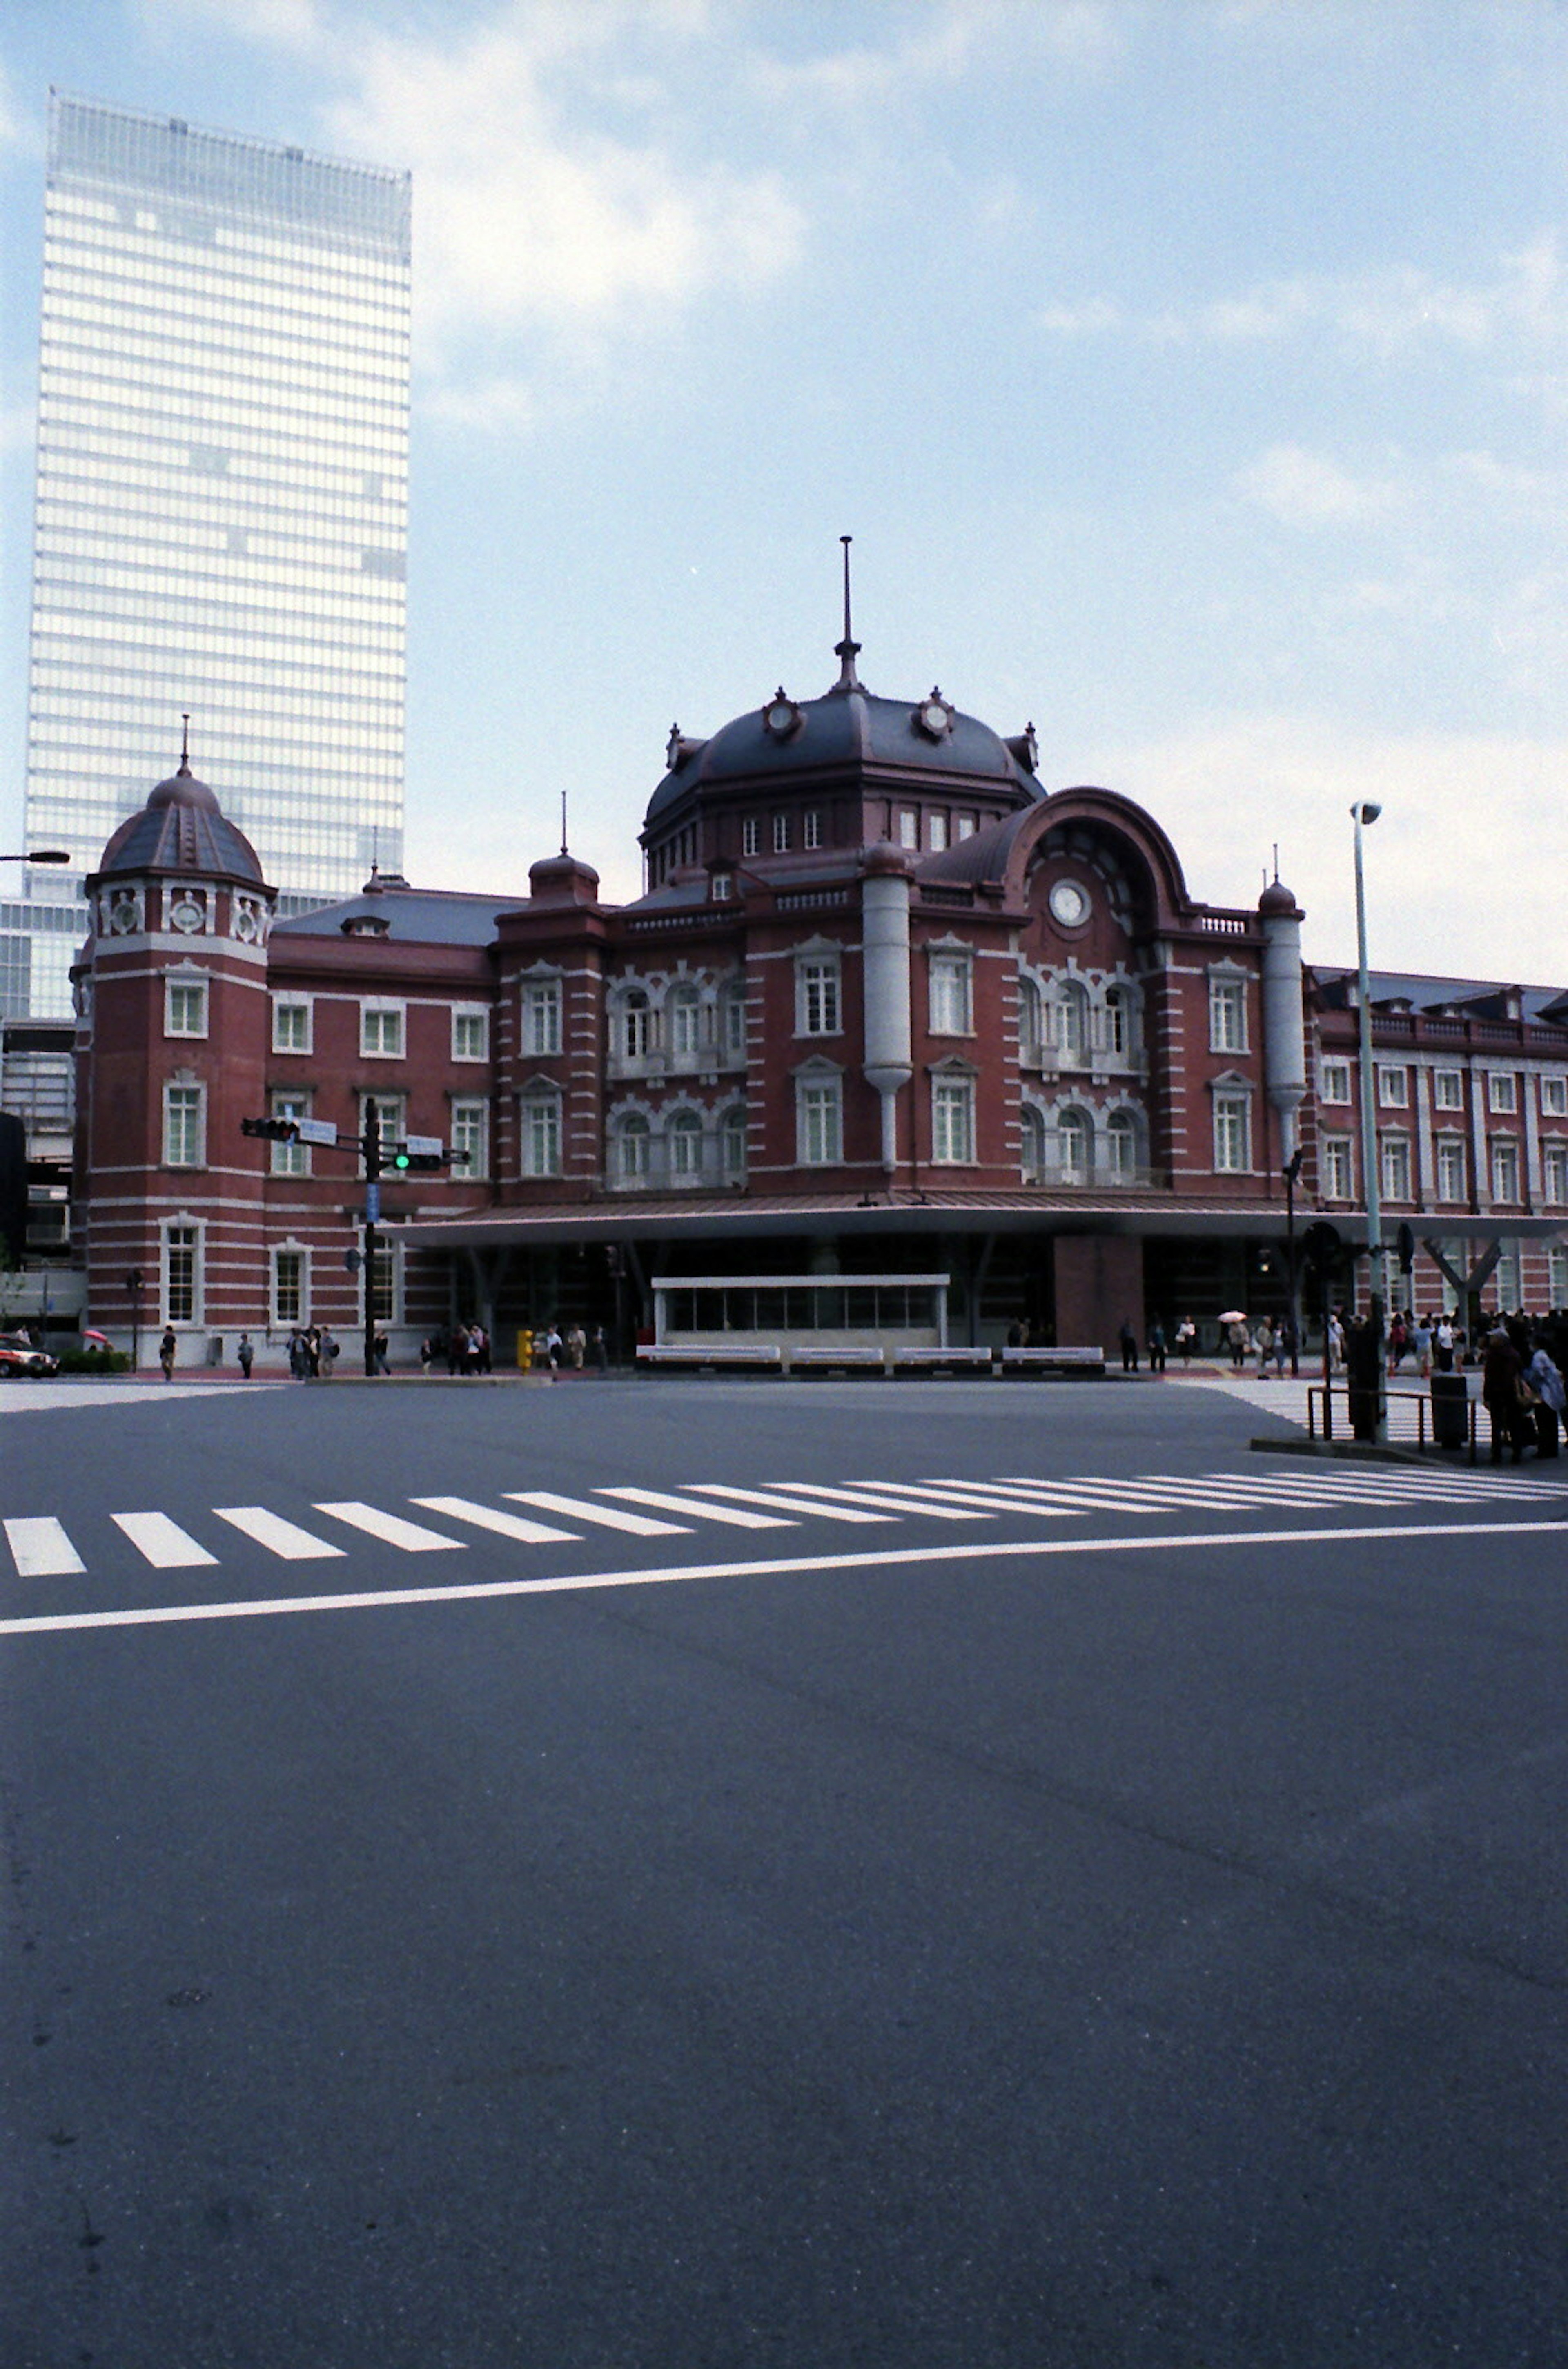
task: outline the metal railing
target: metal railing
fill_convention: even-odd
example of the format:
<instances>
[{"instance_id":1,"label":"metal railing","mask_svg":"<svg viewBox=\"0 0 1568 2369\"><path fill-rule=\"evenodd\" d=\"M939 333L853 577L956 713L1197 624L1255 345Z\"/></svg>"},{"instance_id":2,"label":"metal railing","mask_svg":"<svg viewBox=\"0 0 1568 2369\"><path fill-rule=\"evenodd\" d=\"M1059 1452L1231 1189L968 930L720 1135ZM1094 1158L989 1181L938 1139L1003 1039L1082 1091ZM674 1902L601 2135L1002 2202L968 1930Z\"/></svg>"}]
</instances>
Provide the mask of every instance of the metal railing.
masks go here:
<instances>
[{"instance_id":1,"label":"metal railing","mask_svg":"<svg viewBox=\"0 0 1568 2369\"><path fill-rule=\"evenodd\" d=\"M1334 1401L1336 1394L1343 1394L1345 1412L1341 1436L1354 1436L1350 1402L1354 1393L1347 1380L1310 1383L1306 1393L1309 1437L1331 1442L1335 1438ZM1385 1404L1413 1404L1416 1410L1415 1430L1417 1448L1424 1452L1427 1446L1428 1414L1434 1403L1427 1392L1389 1390L1385 1394ZM1477 1462L1477 1415L1479 1401L1467 1396L1465 1410L1469 1462Z\"/></svg>"}]
</instances>

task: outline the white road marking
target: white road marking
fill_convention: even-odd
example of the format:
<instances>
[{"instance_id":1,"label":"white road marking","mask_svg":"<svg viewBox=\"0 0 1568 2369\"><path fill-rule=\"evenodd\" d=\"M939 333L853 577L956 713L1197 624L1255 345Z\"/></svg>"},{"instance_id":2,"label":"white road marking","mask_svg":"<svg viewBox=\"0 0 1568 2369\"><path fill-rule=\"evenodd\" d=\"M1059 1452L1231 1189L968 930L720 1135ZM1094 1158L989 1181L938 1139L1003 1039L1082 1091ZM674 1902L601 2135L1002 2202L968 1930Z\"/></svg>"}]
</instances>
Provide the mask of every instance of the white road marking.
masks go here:
<instances>
[{"instance_id":1,"label":"white road marking","mask_svg":"<svg viewBox=\"0 0 1568 2369\"><path fill-rule=\"evenodd\" d=\"M578 1534L508 1513L460 1496L415 1497L410 1503L522 1543L577 1542Z\"/></svg>"},{"instance_id":2,"label":"white road marking","mask_svg":"<svg viewBox=\"0 0 1568 2369\"><path fill-rule=\"evenodd\" d=\"M202 1547L167 1516L158 1511L112 1513L110 1518L151 1565L159 1570L216 1564L218 1558Z\"/></svg>"},{"instance_id":3,"label":"white road marking","mask_svg":"<svg viewBox=\"0 0 1568 2369\"><path fill-rule=\"evenodd\" d=\"M214 1508L216 1516L280 1558L290 1561L342 1557L344 1550L317 1537L262 1506Z\"/></svg>"},{"instance_id":4,"label":"white road marking","mask_svg":"<svg viewBox=\"0 0 1568 2369\"><path fill-rule=\"evenodd\" d=\"M885 1523L898 1516L883 1512L831 1506L773 1488L745 1490L727 1484L699 1482L686 1485L695 1497L711 1496L798 1514L808 1514L828 1521L852 1525Z\"/></svg>"},{"instance_id":5,"label":"white road marking","mask_svg":"<svg viewBox=\"0 0 1568 2369\"><path fill-rule=\"evenodd\" d=\"M404 1551L465 1551L465 1541L453 1539L358 1500L317 1503L315 1510L339 1520Z\"/></svg>"},{"instance_id":6,"label":"white road marking","mask_svg":"<svg viewBox=\"0 0 1568 2369\"><path fill-rule=\"evenodd\" d=\"M1166 1555L1185 1550L1255 1549L1326 1543L1322 1528L1166 1534L1139 1538L967 1542L960 1544L688 1565L308 1596L19 1617L0 1619L0 1636L337 1611L383 1609L714 1580L768 1578L821 1572L842 1573L956 1562L971 1571L983 1564L1067 1557ZM1334 1542L1419 1542L1440 1539L1564 1536L1562 1517L1482 1524L1452 1521L1345 1527L1331 1533ZM1275 1568L1265 1562L1260 1569L1266 1579Z\"/></svg>"},{"instance_id":7,"label":"white road marking","mask_svg":"<svg viewBox=\"0 0 1568 2369\"><path fill-rule=\"evenodd\" d=\"M52 1516L11 1517L5 1520L4 1528L18 1577L27 1578L83 1574L86 1568L58 1518Z\"/></svg>"},{"instance_id":8,"label":"white road marking","mask_svg":"<svg viewBox=\"0 0 1568 2369\"><path fill-rule=\"evenodd\" d=\"M515 1502L530 1504L603 1527L637 1536L665 1536L688 1534L689 1525L672 1523L548 1492L507 1492L508 1497Z\"/></svg>"},{"instance_id":9,"label":"white road marking","mask_svg":"<svg viewBox=\"0 0 1568 2369\"><path fill-rule=\"evenodd\" d=\"M882 1510L906 1516L916 1512L936 1519L968 1522L989 1518L987 1515L967 1509L923 1504L910 1495L897 1495L887 1490L874 1492L864 1487L830 1486L805 1482L793 1482L784 1484L793 1493L809 1499L853 1505L878 1507Z\"/></svg>"},{"instance_id":10,"label":"white road marking","mask_svg":"<svg viewBox=\"0 0 1568 2369\"><path fill-rule=\"evenodd\" d=\"M751 1529L797 1526L780 1515L764 1515L738 1508L707 1505L691 1497L633 1486L603 1486L595 1493L667 1512L694 1516L723 1525Z\"/></svg>"}]
</instances>

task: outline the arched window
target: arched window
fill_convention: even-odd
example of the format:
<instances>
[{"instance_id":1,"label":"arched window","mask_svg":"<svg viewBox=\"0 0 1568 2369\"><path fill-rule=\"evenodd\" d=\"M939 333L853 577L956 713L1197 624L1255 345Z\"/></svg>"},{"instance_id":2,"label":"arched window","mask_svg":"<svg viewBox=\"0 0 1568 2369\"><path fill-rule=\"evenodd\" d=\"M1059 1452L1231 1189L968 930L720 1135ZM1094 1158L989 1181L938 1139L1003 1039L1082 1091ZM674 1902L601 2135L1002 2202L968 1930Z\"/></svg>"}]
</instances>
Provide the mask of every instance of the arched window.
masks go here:
<instances>
[{"instance_id":1,"label":"arched window","mask_svg":"<svg viewBox=\"0 0 1568 2369\"><path fill-rule=\"evenodd\" d=\"M1076 981L1068 980L1060 983L1058 990L1058 1021L1059 1047L1064 1064L1079 1067L1086 1066L1089 1042L1087 994L1083 987Z\"/></svg>"},{"instance_id":2,"label":"arched window","mask_svg":"<svg viewBox=\"0 0 1568 2369\"><path fill-rule=\"evenodd\" d=\"M646 1181L649 1172L650 1132L648 1120L644 1114L633 1112L620 1120L617 1137L617 1167L621 1180L627 1183Z\"/></svg>"},{"instance_id":3,"label":"arched window","mask_svg":"<svg viewBox=\"0 0 1568 2369\"><path fill-rule=\"evenodd\" d=\"M682 1110L676 1113L670 1122L667 1133L670 1172L673 1180L682 1182L692 1181L700 1175L702 1163L702 1131L700 1119L694 1111Z\"/></svg>"},{"instance_id":4,"label":"arched window","mask_svg":"<svg viewBox=\"0 0 1568 2369\"><path fill-rule=\"evenodd\" d=\"M624 1000L622 1012L623 1047L624 1057L629 1059L646 1059L654 1049L654 1013L647 994L640 989L629 991Z\"/></svg>"},{"instance_id":5,"label":"arched window","mask_svg":"<svg viewBox=\"0 0 1568 2369\"><path fill-rule=\"evenodd\" d=\"M1060 1114L1058 1122L1059 1163L1061 1182L1066 1184L1083 1184L1089 1181L1093 1136L1091 1123L1086 1114L1080 1110L1069 1109Z\"/></svg>"},{"instance_id":6,"label":"arched window","mask_svg":"<svg viewBox=\"0 0 1568 2369\"><path fill-rule=\"evenodd\" d=\"M1043 1013L1040 991L1036 982L1025 977L1020 978L1018 1009L1020 1054L1025 1061L1037 1062L1042 1048L1043 1030Z\"/></svg>"},{"instance_id":7,"label":"arched window","mask_svg":"<svg viewBox=\"0 0 1568 2369\"><path fill-rule=\"evenodd\" d=\"M736 981L726 988L722 1001L722 1042L725 1054L730 1060L744 1060L747 1047L747 996L744 983Z\"/></svg>"},{"instance_id":8,"label":"arched window","mask_svg":"<svg viewBox=\"0 0 1568 2369\"><path fill-rule=\"evenodd\" d=\"M1046 1131L1043 1115L1038 1108L1025 1103L1021 1114L1021 1166L1024 1181L1032 1184L1043 1183L1046 1165Z\"/></svg>"},{"instance_id":9,"label":"arched window","mask_svg":"<svg viewBox=\"0 0 1568 2369\"><path fill-rule=\"evenodd\" d=\"M1125 1055L1131 1050L1130 1015L1126 992L1123 989L1114 987L1107 991L1105 998L1106 1033L1106 1049L1112 1053Z\"/></svg>"},{"instance_id":10,"label":"arched window","mask_svg":"<svg viewBox=\"0 0 1568 2369\"><path fill-rule=\"evenodd\" d=\"M1135 1182L1137 1167L1137 1137L1134 1120L1128 1113L1117 1112L1109 1118L1105 1132L1107 1165L1114 1182L1127 1183Z\"/></svg>"},{"instance_id":11,"label":"arched window","mask_svg":"<svg viewBox=\"0 0 1568 2369\"><path fill-rule=\"evenodd\" d=\"M745 1175L747 1164L748 1135L748 1116L745 1105L736 1105L724 1113L720 1127L721 1159L724 1175L732 1180Z\"/></svg>"}]
</instances>

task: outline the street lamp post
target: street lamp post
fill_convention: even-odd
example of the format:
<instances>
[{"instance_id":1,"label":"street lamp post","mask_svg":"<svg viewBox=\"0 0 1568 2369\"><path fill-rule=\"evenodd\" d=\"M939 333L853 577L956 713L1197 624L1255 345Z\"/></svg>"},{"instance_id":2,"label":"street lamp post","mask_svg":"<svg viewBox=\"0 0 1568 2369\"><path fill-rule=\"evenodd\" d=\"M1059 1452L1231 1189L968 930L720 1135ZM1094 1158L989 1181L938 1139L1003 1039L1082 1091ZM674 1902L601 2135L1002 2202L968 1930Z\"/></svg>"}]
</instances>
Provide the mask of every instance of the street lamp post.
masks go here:
<instances>
[{"instance_id":1,"label":"street lamp post","mask_svg":"<svg viewBox=\"0 0 1568 2369\"><path fill-rule=\"evenodd\" d=\"M1304 1147L1298 1146L1283 1167L1282 1173L1287 1194L1287 1245L1289 1321L1291 1329L1290 1359L1292 1379L1299 1378L1301 1322L1299 1282L1295 1230L1295 1191L1304 1162Z\"/></svg>"},{"instance_id":2,"label":"street lamp post","mask_svg":"<svg viewBox=\"0 0 1568 2369\"><path fill-rule=\"evenodd\" d=\"M1362 1374L1363 1390L1375 1379L1375 1403L1371 1413L1371 1436L1379 1443L1386 1437L1386 1401L1383 1379L1382 1330L1385 1277L1376 1129L1371 1023L1363 867L1363 830L1379 818L1380 804L1358 801L1351 809L1355 826L1354 847L1358 972L1358 1027L1360 1135L1368 1241L1370 1350Z\"/></svg>"}]
</instances>

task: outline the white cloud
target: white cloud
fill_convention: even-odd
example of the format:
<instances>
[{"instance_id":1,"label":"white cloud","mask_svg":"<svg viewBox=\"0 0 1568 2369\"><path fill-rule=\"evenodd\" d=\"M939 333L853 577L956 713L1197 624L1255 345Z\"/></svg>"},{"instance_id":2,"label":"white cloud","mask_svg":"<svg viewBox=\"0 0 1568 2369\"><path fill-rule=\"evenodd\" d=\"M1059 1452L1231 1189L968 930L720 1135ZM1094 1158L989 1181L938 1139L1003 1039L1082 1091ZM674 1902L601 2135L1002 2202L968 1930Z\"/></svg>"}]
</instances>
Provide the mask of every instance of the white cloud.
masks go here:
<instances>
[{"instance_id":1,"label":"white cloud","mask_svg":"<svg viewBox=\"0 0 1568 2369\"><path fill-rule=\"evenodd\" d=\"M227 35L248 43L258 42L303 55L318 54L327 47L328 29L315 0L142 0L141 14L150 31L166 40L192 29Z\"/></svg>"},{"instance_id":2,"label":"white cloud","mask_svg":"<svg viewBox=\"0 0 1568 2369\"><path fill-rule=\"evenodd\" d=\"M475 429L485 433L515 436L531 434L538 423L539 406L532 388L521 378L495 376L474 381L433 385L421 398L420 410L424 418L464 429Z\"/></svg>"},{"instance_id":3,"label":"white cloud","mask_svg":"<svg viewBox=\"0 0 1568 2369\"><path fill-rule=\"evenodd\" d=\"M1387 517L1401 507L1405 498L1400 486L1386 478L1355 478L1328 457L1295 445L1275 445L1237 475L1234 482L1240 493L1288 525L1303 527L1358 525Z\"/></svg>"},{"instance_id":4,"label":"white cloud","mask_svg":"<svg viewBox=\"0 0 1568 2369\"><path fill-rule=\"evenodd\" d=\"M863 26L893 26L893 38L806 56L759 55L751 64L750 80L771 100L823 104L846 111L952 82L989 53L1001 52L1014 63L1030 50L1081 67L1097 68L1122 51L1126 39L1125 12L1093 0L1033 0L1024 7L1015 0L946 0L926 10L863 10L856 20Z\"/></svg>"}]
</instances>

